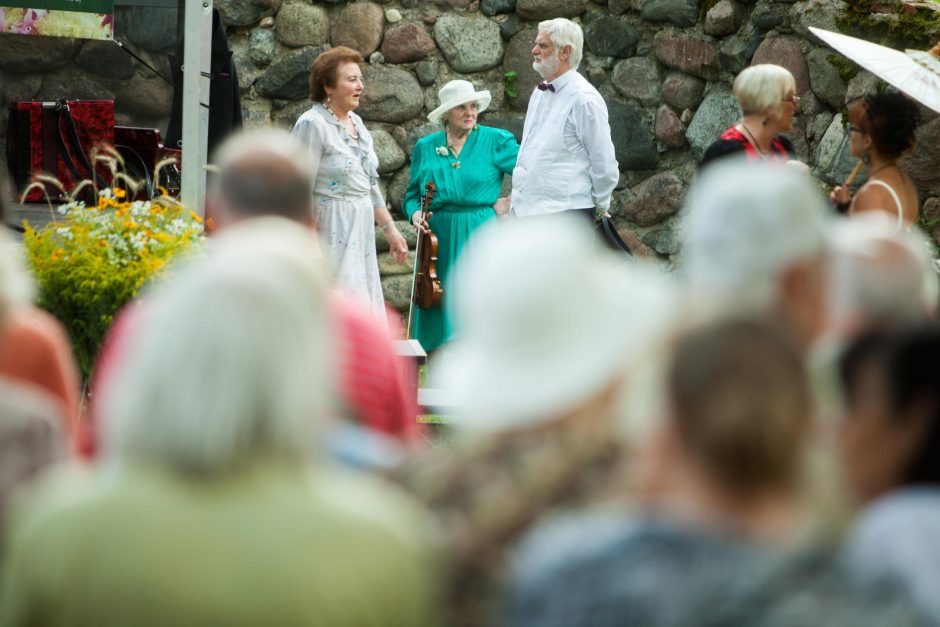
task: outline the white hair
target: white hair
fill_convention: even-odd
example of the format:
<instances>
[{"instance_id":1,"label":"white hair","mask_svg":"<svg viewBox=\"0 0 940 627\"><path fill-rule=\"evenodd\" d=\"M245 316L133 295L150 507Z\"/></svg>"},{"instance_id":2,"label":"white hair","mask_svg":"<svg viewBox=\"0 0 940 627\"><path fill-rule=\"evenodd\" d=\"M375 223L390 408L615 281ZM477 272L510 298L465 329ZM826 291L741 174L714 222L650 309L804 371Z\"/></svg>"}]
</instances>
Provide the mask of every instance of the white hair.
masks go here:
<instances>
[{"instance_id":1,"label":"white hair","mask_svg":"<svg viewBox=\"0 0 940 627\"><path fill-rule=\"evenodd\" d=\"M217 475L263 455L301 464L312 454L317 428L328 408L331 390L328 374L329 342L326 304L328 281L319 259L309 253L314 236L301 226L280 218L259 218L231 228L215 240L209 258L182 269L174 281L143 302L141 331L122 356L125 366L105 392L103 415L107 448L118 459L145 461L160 464L188 474Z\"/></svg>"},{"instance_id":2,"label":"white hair","mask_svg":"<svg viewBox=\"0 0 940 627\"><path fill-rule=\"evenodd\" d=\"M739 313L765 311L772 307L778 295L780 277L789 267L820 259L825 248L825 228L826 202L809 177L778 164L755 163L730 158L706 168L686 198L682 256L684 271L693 295L701 304Z\"/></svg>"},{"instance_id":3,"label":"white hair","mask_svg":"<svg viewBox=\"0 0 940 627\"><path fill-rule=\"evenodd\" d=\"M834 329L850 330L852 326L875 322L889 322L910 323L923 321L932 314L936 306L937 292L937 277L932 267L925 238L918 232L897 231L894 218L882 212L866 212L841 221L834 229L829 260L829 324Z\"/></svg>"},{"instance_id":4,"label":"white hair","mask_svg":"<svg viewBox=\"0 0 940 627\"><path fill-rule=\"evenodd\" d=\"M745 115L773 112L776 116L782 113L782 103L788 92L795 89L795 80L790 71L783 67L775 64L758 64L745 69L735 78L732 89Z\"/></svg>"},{"instance_id":5,"label":"white hair","mask_svg":"<svg viewBox=\"0 0 940 627\"><path fill-rule=\"evenodd\" d=\"M572 49L569 64L572 69L577 69L582 59L583 45L583 33L581 27L572 21L564 18L557 18L540 22L538 26L538 30L549 35L556 49L556 55L563 46L570 45Z\"/></svg>"}]
</instances>

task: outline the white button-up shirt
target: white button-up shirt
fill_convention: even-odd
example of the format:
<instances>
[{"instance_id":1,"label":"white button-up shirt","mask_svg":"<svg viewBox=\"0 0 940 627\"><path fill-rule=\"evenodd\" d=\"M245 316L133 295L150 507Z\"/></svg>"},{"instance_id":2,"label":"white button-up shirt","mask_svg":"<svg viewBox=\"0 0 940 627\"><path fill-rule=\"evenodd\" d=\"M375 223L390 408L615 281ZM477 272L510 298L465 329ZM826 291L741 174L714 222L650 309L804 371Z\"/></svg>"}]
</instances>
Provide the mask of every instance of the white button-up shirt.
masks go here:
<instances>
[{"instance_id":1,"label":"white button-up shirt","mask_svg":"<svg viewBox=\"0 0 940 627\"><path fill-rule=\"evenodd\" d=\"M570 70L550 83L555 91L535 89L530 99L517 166L513 173L512 212L518 216L539 215L572 209L595 208L602 211L609 210L612 192L619 178L619 170L611 137L606 104L596 89L574 70Z\"/></svg>"}]
</instances>

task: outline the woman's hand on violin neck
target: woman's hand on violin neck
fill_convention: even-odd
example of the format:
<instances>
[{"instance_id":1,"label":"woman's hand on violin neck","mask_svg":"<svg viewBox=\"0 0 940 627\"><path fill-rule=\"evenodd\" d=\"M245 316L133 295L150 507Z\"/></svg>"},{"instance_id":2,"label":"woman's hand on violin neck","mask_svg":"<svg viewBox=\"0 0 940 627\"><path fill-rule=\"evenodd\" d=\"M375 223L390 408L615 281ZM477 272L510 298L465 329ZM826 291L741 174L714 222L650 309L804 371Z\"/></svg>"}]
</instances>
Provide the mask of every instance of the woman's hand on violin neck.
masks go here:
<instances>
[{"instance_id":1,"label":"woman's hand on violin neck","mask_svg":"<svg viewBox=\"0 0 940 627\"><path fill-rule=\"evenodd\" d=\"M401 264L404 264L407 258L408 250L408 246L404 237L398 232L397 228L392 227L386 235L390 246L389 254L395 261Z\"/></svg>"},{"instance_id":2,"label":"woman's hand on violin neck","mask_svg":"<svg viewBox=\"0 0 940 627\"><path fill-rule=\"evenodd\" d=\"M423 233L427 232L430 228L426 219L423 211L417 211L412 217L412 223L419 232L419 233ZM428 214L427 218L429 219L431 214Z\"/></svg>"}]
</instances>

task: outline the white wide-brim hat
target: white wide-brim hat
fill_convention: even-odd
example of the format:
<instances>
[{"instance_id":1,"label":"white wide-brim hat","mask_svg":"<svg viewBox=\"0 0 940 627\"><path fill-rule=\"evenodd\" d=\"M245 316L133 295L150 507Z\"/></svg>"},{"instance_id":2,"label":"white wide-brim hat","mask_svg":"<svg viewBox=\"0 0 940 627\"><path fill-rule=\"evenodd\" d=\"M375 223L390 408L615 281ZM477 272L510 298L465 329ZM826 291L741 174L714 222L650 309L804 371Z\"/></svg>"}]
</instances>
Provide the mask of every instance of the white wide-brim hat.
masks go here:
<instances>
[{"instance_id":1,"label":"white wide-brim hat","mask_svg":"<svg viewBox=\"0 0 940 627\"><path fill-rule=\"evenodd\" d=\"M668 279L655 270L625 261L603 249L583 218L560 214L544 217L492 222L473 234L454 271L448 302L458 337L441 350L430 367L431 385L444 390L459 425L490 430L513 430L550 422L594 397L644 359L672 328L677 312L677 294Z\"/></svg>"},{"instance_id":2,"label":"white wide-brim hat","mask_svg":"<svg viewBox=\"0 0 940 627\"><path fill-rule=\"evenodd\" d=\"M460 105L471 102L478 102L478 113L485 111L491 102L491 93L487 90L477 91L471 82L464 80L451 80L440 89L439 94L440 105L428 114L428 119L433 123L440 123L450 110Z\"/></svg>"}]
</instances>

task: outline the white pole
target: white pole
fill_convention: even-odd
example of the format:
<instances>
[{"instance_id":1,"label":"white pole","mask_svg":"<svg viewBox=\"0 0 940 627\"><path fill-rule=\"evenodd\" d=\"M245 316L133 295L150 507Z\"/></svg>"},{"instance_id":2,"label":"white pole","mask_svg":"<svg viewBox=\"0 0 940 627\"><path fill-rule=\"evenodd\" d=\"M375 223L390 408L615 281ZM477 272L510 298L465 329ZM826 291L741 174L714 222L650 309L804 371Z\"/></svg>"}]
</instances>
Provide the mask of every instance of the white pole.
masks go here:
<instances>
[{"instance_id":1,"label":"white pole","mask_svg":"<svg viewBox=\"0 0 940 627\"><path fill-rule=\"evenodd\" d=\"M212 0L185 0L184 33L182 149L181 201L189 209L203 217L206 181L204 166L207 162L207 148L209 87L212 17Z\"/></svg>"}]
</instances>

